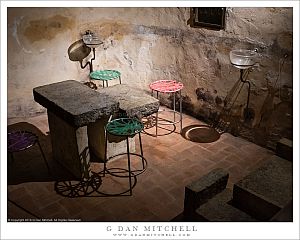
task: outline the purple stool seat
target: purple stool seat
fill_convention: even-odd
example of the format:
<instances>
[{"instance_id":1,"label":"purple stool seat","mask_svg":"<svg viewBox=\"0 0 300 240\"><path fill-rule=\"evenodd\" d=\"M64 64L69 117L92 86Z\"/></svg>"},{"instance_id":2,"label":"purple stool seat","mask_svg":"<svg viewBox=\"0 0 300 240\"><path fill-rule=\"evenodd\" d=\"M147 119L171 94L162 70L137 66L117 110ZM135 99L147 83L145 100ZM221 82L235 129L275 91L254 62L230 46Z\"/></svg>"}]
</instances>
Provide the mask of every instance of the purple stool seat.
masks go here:
<instances>
[{"instance_id":1,"label":"purple stool seat","mask_svg":"<svg viewBox=\"0 0 300 240\"><path fill-rule=\"evenodd\" d=\"M14 132L9 132L8 135L8 151L11 152L16 152L24 150L29 148L35 144L38 140L37 136L35 134L25 131L16 131Z\"/></svg>"},{"instance_id":2,"label":"purple stool seat","mask_svg":"<svg viewBox=\"0 0 300 240\"><path fill-rule=\"evenodd\" d=\"M38 139L38 136L33 133L32 132L19 130L20 131L14 131L8 132L8 142L7 140L8 146L8 151L12 158L13 160L13 153L25 150L33 146L37 143L38 145L46 165L49 173L49 167L47 162L45 156Z\"/></svg>"}]
</instances>

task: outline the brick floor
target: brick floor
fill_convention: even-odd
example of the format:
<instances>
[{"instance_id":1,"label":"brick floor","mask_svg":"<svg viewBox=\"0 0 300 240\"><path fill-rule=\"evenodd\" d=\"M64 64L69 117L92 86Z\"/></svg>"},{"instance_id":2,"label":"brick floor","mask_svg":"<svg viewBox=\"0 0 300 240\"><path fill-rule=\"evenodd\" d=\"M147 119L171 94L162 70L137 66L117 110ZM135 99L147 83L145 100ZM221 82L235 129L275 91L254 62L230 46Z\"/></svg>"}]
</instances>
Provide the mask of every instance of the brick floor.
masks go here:
<instances>
[{"instance_id":1,"label":"brick floor","mask_svg":"<svg viewBox=\"0 0 300 240\"><path fill-rule=\"evenodd\" d=\"M70 198L61 196L56 193L54 187L55 181L63 181L71 177L52 159L51 146L47 117L45 114L27 119L8 119L9 128L19 128L31 130L38 134L52 173L50 177L37 148L17 154L14 162L9 164L8 191L8 198L13 202L8 202L8 218L22 218L30 216L24 209L41 218L59 218L66 219L75 218L84 221L169 221L183 211L184 189L186 185L215 168L220 167L229 171L229 181L227 187L232 188L234 183L265 161L274 153L268 150L242 139L226 133L222 134L218 141L211 143L194 143L183 138L179 133L179 125L175 132L165 136L153 137L142 133L144 155L148 162L148 168L142 175L137 176L137 184L133 190L133 196L101 197L93 195L89 197ZM128 183L127 179L118 179L107 176L103 179L100 189L107 191L114 189L123 189ZM183 126L203 123L185 114ZM103 168L101 163L92 163L92 169L97 172ZM121 164L122 159L111 162L112 166L124 165L125 161ZM154 133L154 129L148 129L148 133ZM133 167L137 167L138 162L134 161ZM18 203L18 207L12 203Z\"/></svg>"}]
</instances>

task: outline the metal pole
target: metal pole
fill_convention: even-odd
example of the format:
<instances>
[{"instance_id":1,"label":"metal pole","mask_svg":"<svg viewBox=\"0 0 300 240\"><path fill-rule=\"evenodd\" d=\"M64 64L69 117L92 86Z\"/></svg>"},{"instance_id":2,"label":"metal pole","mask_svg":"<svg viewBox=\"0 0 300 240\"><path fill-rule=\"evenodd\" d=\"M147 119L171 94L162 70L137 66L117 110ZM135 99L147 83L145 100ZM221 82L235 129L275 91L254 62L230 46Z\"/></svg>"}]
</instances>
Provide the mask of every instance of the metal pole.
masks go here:
<instances>
[{"instance_id":1,"label":"metal pole","mask_svg":"<svg viewBox=\"0 0 300 240\"><path fill-rule=\"evenodd\" d=\"M95 48L92 48L93 52L93 57L90 61L90 73L93 72L93 68L92 61L95 60Z\"/></svg>"},{"instance_id":2,"label":"metal pole","mask_svg":"<svg viewBox=\"0 0 300 240\"><path fill-rule=\"evenodd\" d=\"M249 84L248 85L248 93L247 97L246 112L246 117L248 117L248 109L250 97L250 88L251 86L249 81L248 80L244 80L243 77L244 70L242 69L240 69L240 78L241 82Z\"/></svg>"},{"instance_id":3,"label":"metal pole","mask_svg":"<svg viewBox=\"0 0 300 240\"><path fill-rule=\"evenodd\" d=\"M106 128L104 132L105 134L105 145L104 160L104 164L103 177L105 177L106 169L107 169L106 165L108 160L107 157L107 148L108 134Z\"/></svg>"},{"instance_id":4,"label":"metal pole","mask_svg":"<svg viewBox=\"0 0 300 240\"><path fill-rule=\"evenodd\" d=\"M173 122L175 123L176 119L176 97L175 96L176 92L173 92L173 118L174 118Z\"/></svg>"},{"instance_id":5,"label":"metal pole","mask_svg":"<svg viewBox=\"0 0 300 240\"><path fill-rule=\"evenodd\" d=\"M158 110L156 113L156 136L157 138L158 130Z\"/></svg>"},{"instance_id":6,"label":"metal pole","mask_svg":"<svg viewBox=\"0 0 300 240\"><path fill-rule=\"evenodd\" d=\"M181 90L179 91L180 97L180 120L181 132L182 130L182 97Z\"/></svg>"},{"instance_id":7,"label":"metal pole","mask_svg":"<svg viewBox=\"0 0 300 240\"><path fill-rule=\"evenodd\" d=\"M132 195L132 190L131 175L130 160L129 144L128 136L127 138L126 136L127 150L128 165L129 179L130 191L130 195Z\"/></svg>"},{"instance_id":8,"label":"metal pole","mask_svg":"<svg viewBox=\"0 0 300 240\"><path fill-rule=\"evenodd\" d=\"M143 152L142 146L141 135L139 132L139 136L140 150L142 158L142 159L143 171L145 167L144 163Z\"/></svg>"}]
</instances>

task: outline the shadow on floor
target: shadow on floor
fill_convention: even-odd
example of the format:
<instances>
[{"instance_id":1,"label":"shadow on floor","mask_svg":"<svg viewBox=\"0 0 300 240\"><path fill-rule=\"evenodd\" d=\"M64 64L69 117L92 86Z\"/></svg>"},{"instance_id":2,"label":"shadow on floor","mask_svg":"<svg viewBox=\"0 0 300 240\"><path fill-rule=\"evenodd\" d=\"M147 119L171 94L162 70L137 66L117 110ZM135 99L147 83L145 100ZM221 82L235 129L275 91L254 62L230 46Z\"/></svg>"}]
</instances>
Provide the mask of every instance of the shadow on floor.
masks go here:
<instances>
[{"instance_id":1,"label":"shadow on floor","mask_svg":"<svg viewBox=\"0 0 300 240\"><path fill-rule=\"evenodd\" d=\"M7 130L10 131L18 130L29 131L37 135L42 149L45 155L46 160L49 166L49 174L47 166L44 160L42 154L37 144L25 150L19 152L13 153L13 159L8 158L7 163L8 185L13 185L28 182L60 181L71 180L75 178L58 163L53 160L52 153L51 139L49 134L47 135L43 134L38 128L31 124L27 122L21 122L10 125L8 125Z\"/></svg>"}]
</instances>

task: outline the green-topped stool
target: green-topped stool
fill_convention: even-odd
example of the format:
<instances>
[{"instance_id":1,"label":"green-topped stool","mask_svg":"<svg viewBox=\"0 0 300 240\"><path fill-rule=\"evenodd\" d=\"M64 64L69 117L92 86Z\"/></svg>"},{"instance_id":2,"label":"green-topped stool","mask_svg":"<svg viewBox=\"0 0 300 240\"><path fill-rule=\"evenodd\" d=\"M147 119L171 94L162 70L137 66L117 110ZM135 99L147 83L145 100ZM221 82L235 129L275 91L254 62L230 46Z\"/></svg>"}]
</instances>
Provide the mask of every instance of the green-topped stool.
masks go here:
<instances>
[{"instance_id":1,"label":"green-topped stool","mask_svg":"<svg viewBox=\"0 0 300 240\"><path fill-rule=\"evenodd\" d=\"M105 177L105 172L113 176L118 177L125 177L129 179L129 189L121 193L115 194L113 195L122 195L127 194L132 195L132 190L136 183L136 176L139 175L145 171L147 166L147 162L143 155L142 143L141 138L141 132L144 127L143 123L137 119L133 118L119 118L110 121L106 126L105 154L104 170L103 171ZM107 155L107 151L108 135L126 138L127 152L111 156L108 160ZM128 169L116 168L107 168L107 162L113 158L122 155L124 155L127 154L128 165ZM129 137L134 137L137 133L139 136L140 154L130 152L129 147ZM141 158L142 165L142 169L131 169L131 162L130 155L135 155Z\"/></svg>"},{"instance_id":2,"label":"green-topped stool","mask_svg":"<svg viewBox=\"0 0 300 240\"><path fill-rule=\"evenodd\" d=\"M115 70L97 70L90 73L90 75L91 79L96 80L101 80L103 83L103 88L105 87L104 84L104 80L106 83L106 87L108 87L108 81L116 79L119 79L120 85L121 83L121 73L119 71Z\"/></svg>"}]
</instances>

